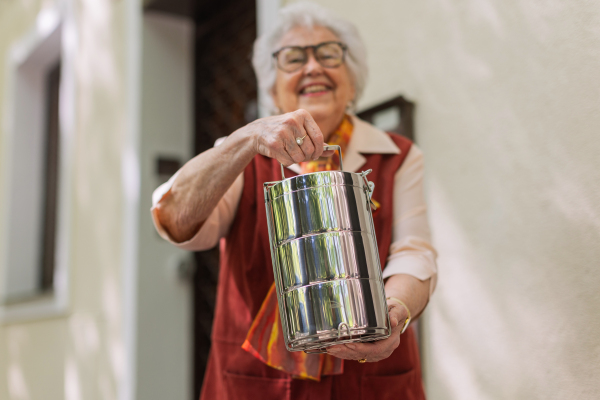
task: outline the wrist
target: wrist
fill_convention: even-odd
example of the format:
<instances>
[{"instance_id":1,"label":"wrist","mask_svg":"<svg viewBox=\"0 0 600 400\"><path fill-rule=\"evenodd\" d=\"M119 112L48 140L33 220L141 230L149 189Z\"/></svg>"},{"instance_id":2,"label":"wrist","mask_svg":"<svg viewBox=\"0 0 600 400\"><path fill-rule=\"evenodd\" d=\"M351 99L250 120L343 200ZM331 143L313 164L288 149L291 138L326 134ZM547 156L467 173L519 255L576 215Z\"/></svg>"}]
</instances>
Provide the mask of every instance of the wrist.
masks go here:
<instances>
[{"instance_id":1,"label":"wrist","mask_svg":"<svg viewBox=\"0 0 600 400\"><path fill-rule=\"evenodd\" d=\"M429 280L422 281L412 275L402 274L398 274L389 277L385 285L385 289L386 297L395 297L403 301L411 311L413 320L417 319L427 304L429 296Z\"/></svg>"},{"instance_id":2,"label":"wrist","mask_svg":"<svg viewBox=\"0 0 600 400\"><path fill-rule=\"evenodd\" d=\"M248 162L258 154L256 143L257 139L256 131L253 127L253 122L233 132L229 137L230 141L229 145L235 148L235 153L242 159Z\"/></svg>"},{"instance_id":3,"label":"wrist","mask_svg":"<svg viewBox=\"0 0 600 400\"><path fill-rule=\"evenodd\" d=\"M391 304L396 305L402 307L406 310L407 315L403 323L403 325L400 334L402 334L405 332L409 325L411 320L411 312L408 306L401 300L395 297L389 297L385 298L389 306Z\"/></svg>"}]
</instances>

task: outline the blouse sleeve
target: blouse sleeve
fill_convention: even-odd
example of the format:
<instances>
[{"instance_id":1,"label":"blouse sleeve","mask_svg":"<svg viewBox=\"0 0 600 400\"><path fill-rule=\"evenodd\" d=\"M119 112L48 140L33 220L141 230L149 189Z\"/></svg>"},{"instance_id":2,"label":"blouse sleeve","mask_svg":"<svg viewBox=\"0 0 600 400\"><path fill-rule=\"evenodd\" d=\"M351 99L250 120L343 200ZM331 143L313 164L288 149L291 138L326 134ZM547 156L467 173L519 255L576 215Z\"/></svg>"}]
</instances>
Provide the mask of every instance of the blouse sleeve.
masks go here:
<instances>
[{"instance_id":1,"label":"blouse sleeve","mask_svg":"<svg viewBox=\"0 0 600 400\"><path fill-rule=\"evenodd\" d=\"M431 243L431 236L428 223L427 210L423 190L423 178L424 172L423 155L420 149L413 145L400 169L396 173L394 183L394 208L393 212L394 218L392 237L392 241L386 267L383 272L384 279L395 274L406 274L411 275L423 281L431 278L430 285L430 296L435 288L437 280L436 252Z\"/></svg>"},{"instance_id":2,"label":"blouse sleeve","mask_svg":"<svg viewBox=\"0 0 600 400\"><path fill-rule=\"evenodd\" d=\"M236 214L243 190L244 185L243 172L242 172L223 196L209 216L196 233L190 240L183 242L176 242L168 233L161 224L158 215L159 209L157 205L170 194L171 188L178 174L176 173L165 183L157 188L152 195L152 205L151 212L155 228L161 237L182 249L192 251L200 251L209 249L217 245L219 239L227 235Z\"/></svg>"}]
</instances>

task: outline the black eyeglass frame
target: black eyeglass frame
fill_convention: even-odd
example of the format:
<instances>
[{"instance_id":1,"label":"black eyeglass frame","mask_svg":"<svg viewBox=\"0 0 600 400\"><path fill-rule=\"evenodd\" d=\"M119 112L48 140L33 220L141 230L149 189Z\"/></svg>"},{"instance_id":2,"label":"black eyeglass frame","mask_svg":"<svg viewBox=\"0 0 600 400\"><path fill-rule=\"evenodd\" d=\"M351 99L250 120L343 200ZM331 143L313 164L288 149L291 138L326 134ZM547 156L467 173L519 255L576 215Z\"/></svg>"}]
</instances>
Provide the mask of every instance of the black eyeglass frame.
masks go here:
<instances>
[{"instance_id":1,"label":"black eyeglass frame","mask_svg":"<svg viewBox=\"0 0 600 400\"><path fill-rule=\"evenodd\" d=\"M336 41L327 41L315 45L301 46L285 46L272 53L272 57L273 57L278 68L283 71L290 73L298 71L301 68L308 62L308 54L304 62L297 68L293 70L289 71L286 70L281 67L278 58L280 52L286 49L298 49L302 50L306 54L306 49L312 49L313 54L318 63L325 68L337 68L343 64L344 64L347 51L348 48L346 44ZM318 48L330 44L336 44L340 46L342 50L342 55L340 64L334 67L324 66L317 56L316 56Z\"/></svg>"}]
</instances>

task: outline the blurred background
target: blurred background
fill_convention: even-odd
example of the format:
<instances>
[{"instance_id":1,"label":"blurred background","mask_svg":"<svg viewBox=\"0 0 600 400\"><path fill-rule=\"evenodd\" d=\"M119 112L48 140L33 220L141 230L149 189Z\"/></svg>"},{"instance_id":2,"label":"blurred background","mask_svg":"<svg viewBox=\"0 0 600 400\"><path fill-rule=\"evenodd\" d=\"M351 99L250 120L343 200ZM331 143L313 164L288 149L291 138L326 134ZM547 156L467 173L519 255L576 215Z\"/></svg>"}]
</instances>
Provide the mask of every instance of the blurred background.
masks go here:
<instances>
[{"instance_id":1,"label":"blurred background","mask_svg":"<svg viewBox=\"0 0 600 400\"><path fill-rule=\"evenodd\" d=\"M173 248L155 233L149 213L152 191L192 156L212 146L215 140L264 114L249 59L254 38L272 25L284 0L0 0L0 399L22 400L87 399L197 399L208 354L217 275L218 251L190 254ZM439 285L419 326L427 396L431 399L598 399L600 390L600 5L597 1L405 0L317 0L357 25L369 50L370 79L358 113L383 128L411 136L426 156L426 194L439 264Z\"/></svg>"}]
</instances>

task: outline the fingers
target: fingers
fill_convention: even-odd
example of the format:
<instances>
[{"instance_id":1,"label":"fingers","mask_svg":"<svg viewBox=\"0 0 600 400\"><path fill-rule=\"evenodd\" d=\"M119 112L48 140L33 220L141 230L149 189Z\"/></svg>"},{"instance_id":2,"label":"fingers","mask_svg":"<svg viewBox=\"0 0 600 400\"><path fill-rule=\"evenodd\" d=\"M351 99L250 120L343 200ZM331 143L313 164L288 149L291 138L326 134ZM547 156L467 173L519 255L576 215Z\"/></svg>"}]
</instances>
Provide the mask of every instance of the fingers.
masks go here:
<instances>
[{"instance_id":1,"label":"fingers","mask_svg":"<svg viewBox=\"0 0 600 400\"><path fill-rule=\"evenodd\" d=\"M314 156L314 154L316 150L314 144L306 132L305 135L299 137L301 138L303 137L305 138L301 140L302 144L300 145L300 149L301 149L305 156L305 161L312 160Z\"/></svg>"},{"instance_id":2,"label":"fingers","mask_svg":"<svg viewBox=\"0 0 600 400\"><path fill-rule=\"evenodd\" d=\"M400 342L399 334L394 334L387 339L370 343L351 343L343 345L332 346L327 348L327 353L339 358L351 360L356 360L365 359L369 362L375 362L389 357L398 346Z\"/></svg>"},{"instance_id":3,"label":"fingers","mask_svg":"<svg viewBox=\"0 0 600 400\"><path fill-rule=\"evenodd\" d=\"M284 139L284 147L286 151L289 156L295 163L299 163L305 161L306 156L302 150L296 142L296 137L293 133L288 135ZM302 131L299 131L299 134L302 134ZM295 128L293 131L297 131ZM301 135L297 137L302 137Z\"/></svg>"},{"instance_id":4,"label":"fingers","mask_svg":"<svg viewBox=\"0 0 600 400\"><path fill-rule=\"evenodd\" d=\"M303 137L304 131L301 118L293 113L290 113L279 116L262 119L256 129L260 131L258 143L258 153L275 159L285 166L287 166L304 161L306 157L296 142L296 137Z\"/></svg>"},{"instance_id":5,"label":"fingers","mask_svg":"<svg viewBox=\"0 0 600 400\"><path fill-rule=\"evenodd\" d=\"M296 163L313 160L319 158L322 154L328 156L334 152L323 152L323 135L320 129L310 114L305 110L298 110L278 116L270 117L255 121L252 125L258 139L256 141L258 153L276 159L281 163L286 166ZM303 138L301 145L295 141L299 138Z\"/></svg>"},{"instance_id":6,"label":"fingers","mask_svg":"<svg viewBox=\"0 0 600 400\"><path fill-rule=\"evenodd\" d=\"M324 140L323 134L318 126L308 111L301 109L294 112L303 119L303 127L306 133L310 139L310 145L308 145L306 149L303 147L307 156L310 160L315 160L321 156L323 152ZM309 141L304 140L303 146Z\"/></svg>"},{"instance_id":7,"label":"fingers","mask_svg":"<svg viewBox=\"0 0 600 400\"><path fill-rule=\"evenodd\" d=\"M279 135L273 134L271 135L263 134L259 140L258 149L258 153L266 156L271 158L275 158L279 162L285 166L293 165L295 162L286 150L284 140L281 139Z\"/></svg>"},{"instance_id":8,"label":"fingers","mask_svg":"<svg viewBox=\"0 0 600 400\"><path fill-rule=\"evenodd\" d=\"M305 120L307 117L313 118L304 110L300 110L286 114L284 124L286 132L284 134L282 138L284 142L284 147L287 153L294 163L298 163L312 159L315 149L314 145L308 133L305 128ZM296 140L302 137L302 145L299 145Z\"/></svg>"},{"instance_id":9,"label":"fingers","mask_svg":"<svg viewBox=\"0 0 600 400\"><path fill-rule=\"evenodd\" d=\"M369 358L367 357L362 357L362 355L358 353L353 349L345 345L338 345L334 346L331 346L326 349L328 354L332 355L339 358L350 360L358 360L364 358Z\"/></svg>"},{"instance_id":10,"label":"fingers","mask_svg":"<svg viewBox=\"0 0 600 400\"><path fill-rule=\"evenodd\" d=\"M365 358L371 362L379 361L390 356L395 349L399 345L399 341L394 334L387 339L369 343L353 343L346 345L352 349L353 348L354 352L362 358Z\"/></svg>"},{"instance_id":11,"label":"fingers","mask_svg":"<svg viewBox=\"0 0 600 400\"><path fill-rule=\"evenodd\" d=\"M339 358L351 360L356 360L365 359L369 362L375 362L389 357L400 344L400 336L403 325L407 315L405 308L395 304L390 304L388 307L392 329L392 333L388 339L366 343L351 343L327 347L327 353Z\"/></svg>"}]
</instances>

